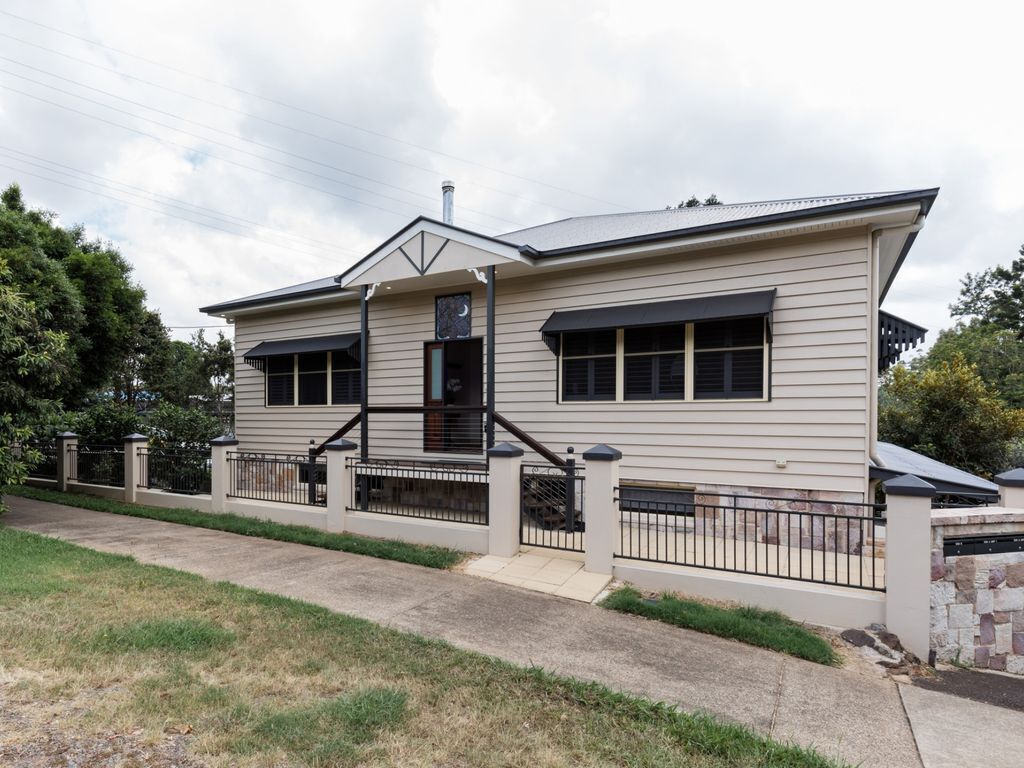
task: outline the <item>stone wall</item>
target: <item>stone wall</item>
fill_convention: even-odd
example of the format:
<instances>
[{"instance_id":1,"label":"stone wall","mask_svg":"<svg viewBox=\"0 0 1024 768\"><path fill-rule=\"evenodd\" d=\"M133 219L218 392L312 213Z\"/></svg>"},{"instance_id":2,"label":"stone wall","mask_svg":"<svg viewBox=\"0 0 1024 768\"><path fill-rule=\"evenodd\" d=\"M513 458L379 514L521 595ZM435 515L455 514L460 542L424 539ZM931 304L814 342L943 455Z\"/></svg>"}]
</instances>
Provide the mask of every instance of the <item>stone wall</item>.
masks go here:
<instances>
[{"instance_id":1,"label":"stone wall","mask_svg":"<svg viewBox=\"0 0 1024 768\"><path fill-rule=\"evenodd\" d=\"M1013 533L1024 533L1024 511L995 508L961 510L936 510L932 515L931 612L930 643L938 661L955 662L973 666L1024 675L1024 552L944 556L943 543L945 538Z\"/></svg>"}]
</instances>

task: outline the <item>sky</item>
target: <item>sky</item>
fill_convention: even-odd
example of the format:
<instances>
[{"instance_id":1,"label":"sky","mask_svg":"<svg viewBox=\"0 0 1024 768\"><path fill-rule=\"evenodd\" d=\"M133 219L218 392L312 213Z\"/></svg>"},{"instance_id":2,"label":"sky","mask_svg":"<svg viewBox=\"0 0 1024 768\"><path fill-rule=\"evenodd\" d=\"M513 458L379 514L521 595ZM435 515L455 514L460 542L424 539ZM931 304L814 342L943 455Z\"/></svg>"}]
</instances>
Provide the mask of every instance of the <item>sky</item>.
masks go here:
<instances>
[{"instance_id":1,"label":"sky","mask_svg":"<svg viewBox=\"0 0 1024 768\"><path fill-rule=\"evenodd\" d=\"M0 184L18 181L29 205L57 211L63 224L83 223L89 236L111 241L134 264L134 276L177 339L222 322L197 312L203 305L339 273L420 213L440 217L440 181L454 179L456 224L493 235L573 215L656 209L711 192L727 203L941 186L939 197L883 308L936 331L952 324L948 309L964 274L1013 260L1024 239L1024 100L1020 99L1022 4L892 3L659 3L588 0L584 2L193 2L143 2L0 0Z\"/></svg>"}]
</instances>

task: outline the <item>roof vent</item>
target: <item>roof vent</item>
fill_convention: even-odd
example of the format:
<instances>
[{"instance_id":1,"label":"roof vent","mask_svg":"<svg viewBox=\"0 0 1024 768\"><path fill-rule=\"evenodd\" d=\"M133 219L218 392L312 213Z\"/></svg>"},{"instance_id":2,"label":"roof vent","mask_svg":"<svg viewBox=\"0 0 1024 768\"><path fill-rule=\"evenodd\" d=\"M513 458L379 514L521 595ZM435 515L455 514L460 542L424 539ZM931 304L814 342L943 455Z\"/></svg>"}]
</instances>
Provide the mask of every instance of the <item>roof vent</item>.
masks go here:
<instances>
[{"instance_id":1,"label":"roof vent","mask_svg":"<svg viewBox=\"0 0 1024 768\"><path fill-rule=\"evenodd\" d=\"M453 224L454 190L454 182L449 180L442 181L442 198L443 204L442 208L443 222L450 225Z\"/></svg>"}]
</instances>

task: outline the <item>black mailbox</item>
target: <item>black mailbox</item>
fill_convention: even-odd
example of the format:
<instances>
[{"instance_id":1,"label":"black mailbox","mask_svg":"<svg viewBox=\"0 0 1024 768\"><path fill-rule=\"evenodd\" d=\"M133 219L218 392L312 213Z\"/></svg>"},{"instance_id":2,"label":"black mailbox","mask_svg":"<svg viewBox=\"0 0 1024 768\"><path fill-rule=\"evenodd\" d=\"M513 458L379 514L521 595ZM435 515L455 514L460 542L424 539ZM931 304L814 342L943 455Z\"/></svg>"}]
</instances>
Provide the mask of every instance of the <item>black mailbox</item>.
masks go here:
<instances>
[{"instance_id":1,"label":"black mailbox","mask_svg":"<svg viewBox=\"0 0 1024 768\"><path fill-rule=\"evenodd\" d=\"M944 539L943 546L944 557L952 557L962 555L972 555L995 554L1011 552L1024 552L1024 533L1016 534L986 535L962 537L948 537Z\"/></svg>"}]
</instances>

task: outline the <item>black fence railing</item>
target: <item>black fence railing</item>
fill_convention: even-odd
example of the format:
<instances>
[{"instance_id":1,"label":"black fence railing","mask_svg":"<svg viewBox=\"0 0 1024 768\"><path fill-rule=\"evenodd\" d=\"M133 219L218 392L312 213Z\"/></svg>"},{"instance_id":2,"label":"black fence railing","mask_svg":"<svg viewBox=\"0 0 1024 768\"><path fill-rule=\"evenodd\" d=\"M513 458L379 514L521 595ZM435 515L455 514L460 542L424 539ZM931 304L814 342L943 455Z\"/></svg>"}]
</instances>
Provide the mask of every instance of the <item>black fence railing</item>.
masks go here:
<instances>
[{"instance_id":1,"label":"black fence railing","mask_svg":"<svg viewBox=\"0 0 1024 768\"><path fill-rule=\"evenodd\" d=\"M488 525L488 472L486 464L471 462L447 462L378 458L348 458L346 462L346 470L352 473L352 497L348 508L353 511L366 511L381 514L480 525Z\"/></svg>"},{"instance_id":2,"label":"black fence railing","mask_svg":"<svg viewBox=\"0 0 1024 768\"><path fill-rule=\"evenodd\" d=\"M227 454L228 476L226 495L230 497L316 506L326 506L326 485L327 471L326 460L297 454L252 452L231 452Z\"/></svg>"},{"instance_id":3,"label":"black fence railing","mask_svg":"<svg viewBox=\"0 0 1024 768\"><path fill-rule=\"evenodd\" d=\"M585 519L584 515L585 481L583 470L575 465L575 460L570 457L564 466L545 464L524 463L521 467L521 513L520 542L525 545L580 552L585 551L584 544Z\"/></svg>"},{"instance_id":4,"label":"black fence railing","mask_svg":"<svg viewBox=\"0 0 1024 768\"><path fill-rule=\"evenodd\" d=\"M210 450L174 449L151 447L137 449L139 460L139 472L138 487L187 494L209 494L211 490L212 466Z\"/></svg>"},{"instance_id":5,"label":"black fence railing","mask_svg":"<svg viewBox=\"0 0 1024 768\"><path fill-rule=\"evenodd\" d=\"M67 447L68 474L71 481L85 484L124 487L124 447L114 446L92 445L77 444Z\"/></svg>"},{"instance_id":6,"label":"black fence railing","mask_svg":"<svg viewBox=\"0 0 1024 768\"><path fill-rule=\"evenodd\" d=\"M880 591L885 589L884 558L884 505L751 496L698 494L684 502L644 500L642 504L620 504L620 539L616 557L726 571Z\"/></svg>"},{"instance_id":7,"label":"black fence railing","mask_svg":"<svg viewBox=\"0 0 1024 768\"><path fill-rule=\"evenodd\" d=\"M998 505L1000 497L998 493L991 494L974 494L970 495L952 494L940 494L934 497L932 501L932 508L937 509L962 508L982 507Z\"/></svg>"},{"instance_id":8,"label":"black fence railing","mask_svg":"<svg viewBox=\"0 0 1024 768\"><path fill-rule=\"evenodd\" d=\"M29 477L54 480L57 476L57 446L53 443L31 443L20 446L23 454L33 451L38 452L39 458L30 469L28 473Z\"/></svg>"}]
</instances>

